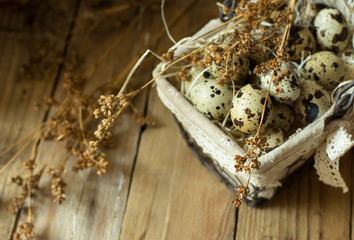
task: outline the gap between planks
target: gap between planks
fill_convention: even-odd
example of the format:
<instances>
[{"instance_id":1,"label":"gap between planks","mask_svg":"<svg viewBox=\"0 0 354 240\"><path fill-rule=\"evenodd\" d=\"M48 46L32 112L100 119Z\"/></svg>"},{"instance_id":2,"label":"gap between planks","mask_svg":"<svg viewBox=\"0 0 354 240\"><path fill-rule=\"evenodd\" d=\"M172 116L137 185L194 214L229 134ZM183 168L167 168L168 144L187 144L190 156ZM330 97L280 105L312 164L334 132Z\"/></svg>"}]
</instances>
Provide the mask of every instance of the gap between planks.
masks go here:
<instances>
[{"instance_id":1,"label":"gap between planks","mask_svg":"<svg viewBox=\"0 0 354 240\"><path fill-rule=\"evenodd\" d=\"M2 48L2 58L4 53L9 54L7 59L3 62L7 67L1 69L2 73L2 80L5 87L1 90L5 92L1 97L2 101L1 105L7 106L1 109L6 114L2 115L5 126L1 126L6 130L0 132L6 136L6 141L1 141L2 149L13 142L29 130L44 121L45 115L45 111L39 111L39 113L34 113L32 103L33 100L42 100L43 96L40 94L50 93L54 85L55 73L50 72L47 76L46 81L33 80L33 82L29 82L25 80L16 81L16 76L19 66L29 54L31 43L36 42L36 33L30 35L27 31L30 29L25 26L24 14L16 12L14 14L10 8L7 8L6 12L1 20L4 25L9 25L9 29L20 29L24 34L16 32L1 32L2 41L8 48ZM7 205L10 201L9 197L15 197L19 190L9 186L5 186L8 176L12 175L16 172L16 168L20 169L22 165L20 161L15 161L0 178L3 183L0 201L3 223L0 227L0 234L2 239L10 239L13 232L17 225L21 213L20 211L14 216L7 212ZM61 45L64 41L61 41L58 48L62 50L65 46ZM28 46L18 41L24 38ZM4 160L8 159L8 155L3 157ZM6 187L6 198L3 195ZM3 14L6 9L2 9ZM66 14L70 15L71 11ZM28 150L25 154L28 154Z\"/></svg>"},{"instance_id":2,"label":"gap between planks","mask_svg":"<svg viewBox=\"0 0 354 240\"><path fill-rule=\"evenodd\" d=\"M35 217L39 223L43 223L43 227L38 231L43 233L43 238L51 238L59 236L63 239L102 239L110 237L114 239L119 232L121 221L120 217L125 203L126 185L126 180L122 181L121 177L117 178L116 175L122 176L124 170L124 178L128 178L130 174L131 160L135 157L130 155L136 153L136 145L137 137L140 131L140 127L127 125L132 124L127 115L120 116L118 134L115 140L121 143L118 147L107 152L107 157L112 160L112 168L103 178L98 178L94 171L87 171L74 176L67 177L71 182L79 181L69 189L67 194L71 201L72 207L67 207L67 201L54 212L51 203L51 199L44 200L42 210L42 214ZM112 67L116 65L117 59L123 59L125 53L126 58L122 65L140 49L140 45L144 40L143 36L136 33L139 29L135 29L122 44L123 49L118 48L107 59L109 64L97 69L98 73L93 78L109 79L106 74L116 75L111 73ZM70 49L84 44L86 48L90 48L93 42L87 41L82 41L81 36L74 36L73 40L70 44ZM45 149L52 149L49 143L42 147L40 151L43 157L49 152ZM97 220L101 224L105 224L106 228L93 228L90 226L98 224ZM138 101L139 106L144 103L145 96L143 93ZM60 98L63 94L59 88L55 94L56 98ZM94 60L96 55L102 52L96 52L94 56L92 52L87 57ZM113 209L109 210L105 208L105 203L107 206L114 205ZM45 221L51 217L53 222L49 225ZM135 37L134 45L132 48L130 38ZM105 39L106 42L99 42L105 46L111 39ZM59 223L61 219L66 219L64 224ZM145 25L152 23L149 21L144 21ZM138 73L137 78L142 77L142 73ZM117 54L122 51L123 57ZM122 157L118 162L116 157ZM120 170L113 173L113 169ZM154 30L157 24L153 24ZM78 197L74 196L81 192ZM129 152L129 154L121 155ZM72 229L73 225L76 229Z\"/></svg>"}]
</instances>

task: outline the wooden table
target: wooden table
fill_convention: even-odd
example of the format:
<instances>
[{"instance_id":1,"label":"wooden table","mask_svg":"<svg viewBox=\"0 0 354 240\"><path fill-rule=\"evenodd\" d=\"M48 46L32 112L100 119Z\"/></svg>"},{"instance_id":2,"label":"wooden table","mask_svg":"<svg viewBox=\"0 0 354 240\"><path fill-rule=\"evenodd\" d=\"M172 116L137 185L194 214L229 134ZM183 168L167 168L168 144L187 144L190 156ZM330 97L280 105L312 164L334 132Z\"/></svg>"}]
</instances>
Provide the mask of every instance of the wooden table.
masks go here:
<instances>
[{"instance_id":1,"label":"wooden table","mask_svg":"<svg viewBox=\"0 0 354 240\"><path fill-rule=\"evenodd\" d=\"M243 205L238 211L233 207L231 201L234 195L217 177L201 164L186 145L171 115L157 97L156 90L152 88L137 99L136 105L157 121L157 127L144 129L132 122L129 113L122 115L114 139L117 143L116 147L106 152L112 169L104 176L99 178L93 170L74 174L69 170L65 177L67 184L67 200L60 206L54 205L49 193L39 194L33 206L33 218L37 239L160 239L348 239L352 239L353 199L352 183L353 179L352 152L343 157L343 173L350 191L344 195L340 190L321 184L313 168L270 202L257 209ZM166 51L172 44L164 34L156 41L153 36L159 36L163 27L158 8L137 8L144 15L125 33L128 26L124 24L115 31L94 31L87 36L76 31L78 19L88 14L85 1L75 0L66 2L60 1L61 10L54 13L50 7L29 18L26 11L11 8L0 0L0 152L43 122L50 114L50 110L33 110L33 102L42 102L45 95L61 100L64 94L62 85L65 69L62 62L52 63L45 73L44 79L25 80L17 78L20 66L28 60L39 41L41 26L33 27L39 17L56 23L65 30L57 46L60 56L67 62L74 51L80 54L84 60L82 70L87 70L120 35L125 35L98 67L92 77L91 83L106 81L123 70L130 63L134 63L138 54L144 52L147 47L160 54ZM166 2L166 16L172 35L177 39L191 35L209 20L219 15L214 1L181 1L173 0ZM26 210L11 215L7 210L8 203L19 191L7 183L9 178L17 173L26 159L24 155L12 164L0 177L0 239L9 239L19 223L27 217ZM45 159L54 155L54 160L62 157L59 144L47 140L39 148L39 159ZM151 78L151 71L157 62L149 59L133 78L138 80L137 87ZM12 152L0 158L0 168L10 159ZM43 178L39 184L48 189L48 178ZM118 5L125 1L114 1Z\"/></svg>"}]
</instances>

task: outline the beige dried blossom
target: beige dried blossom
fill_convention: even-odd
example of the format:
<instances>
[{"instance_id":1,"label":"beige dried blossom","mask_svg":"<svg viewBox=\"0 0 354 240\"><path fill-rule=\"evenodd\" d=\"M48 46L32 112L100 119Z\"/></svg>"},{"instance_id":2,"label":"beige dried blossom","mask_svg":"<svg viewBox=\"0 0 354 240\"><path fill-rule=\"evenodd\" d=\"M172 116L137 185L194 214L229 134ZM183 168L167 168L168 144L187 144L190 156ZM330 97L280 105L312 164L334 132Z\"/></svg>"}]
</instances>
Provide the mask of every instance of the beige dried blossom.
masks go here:
<instances>
[{"instance_id":1,"label":"beige dried blossom","mask_svg":"<svg viewBox=\"0 0 354 240\"><path fill-rule=\"evenodd\" d=\"M39 182L43 172L44 168L41 170L36 174L32 174L32 170L28 170L31 172L24 178L20 176L11 177L9 181L11 182L9 183L14 183L21 187L21 190L19 196L17 197L12 198L11 202L8 208L10 212L15 214L24 207L25 201L28 196L29 193L33 196L39 188Z\"/></svg>"},{"instance_id":2,"label":"beige dried blossom","mask_svg":"<svg viewBox=\"0 0 354 240\"><path fill-rule=\"evenodd\" d=\"M173 61L174 55L174 51L169 50L167 53L163 54L162 55L161 57L163 62L168 62Z\"/></svg>"},{"instance_id":3,"label":"beige dried blossom","mask_svg":"<svg viewBox=\"0 0 354 240\"><path fill-rule=\"evenodd\" d=\"M30 222L24 222L20 224L17 230L18 231L13 234L13 239L16 240L33 240L35 236L34 231L34 225Z\"/></svg>"},{"instance_id":4,"label":"beige dried blossom","mask_svg":"<svg viewBox=\"0 0 354 240\"><path fill-rule=\"evenodd\" d=\"M51 176L52 180L51 181L51 194L55 197L54 202L55 204L60 205L66 198L65 192L64 190L67 185L63 180L62 178L66 171L64 167L59 167L55 169L53 169L51 168L47 170L47 173Z\"/></svg>"}]
</instances>

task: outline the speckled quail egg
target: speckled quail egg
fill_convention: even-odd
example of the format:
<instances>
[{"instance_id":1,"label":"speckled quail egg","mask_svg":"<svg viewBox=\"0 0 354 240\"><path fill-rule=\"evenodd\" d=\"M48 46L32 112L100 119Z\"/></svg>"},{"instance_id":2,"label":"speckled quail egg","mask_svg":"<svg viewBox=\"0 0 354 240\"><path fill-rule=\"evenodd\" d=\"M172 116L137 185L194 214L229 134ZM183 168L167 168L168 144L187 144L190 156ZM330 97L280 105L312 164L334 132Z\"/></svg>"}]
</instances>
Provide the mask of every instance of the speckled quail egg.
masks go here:
<instances>
[{"instance_id":1,"label":"speckled quail egg","mask_svg":"<svg viewBox=\"0 0 354 240\"><path fill-rule=\"evenodd\" d=\"M338 84L344 80L345 72L345 64L343 60L332 52L328 51L322 51L312 55L310 59L303 66L301 70L301 74L305 80L313 80L320 84L328 90L333 90Z\"/></svg>"},{"instance_id":2,"label":"speckled quail egg","mask_svg":"<svg viewBox=\"0 0 354 240\"><path fill-rule=\"evenodd\" d=\"M247 56L243 54L237 56L236 54L232 54L229 60L229 65L228 63L227 69L233 73L231 78L236 85L243 85L246 78L247 78L250 67L250 62ZM231 45L226 44L216 45L215 44L210 46L207 50L207 54L210 54L214 59L213 61L216 66L211 65L211 69L209 71L215 74L222 75L226 69L226 65L224 61L225 59L225 54L227 50Z\"/></svg>"},{"instance_id":3,"label":"speckled quail egg","mask_svg":"<svg viewBox=\"0 0 354 240\"><path fill-rule=\"evenodd\" d=\"M336 9L330 8L325 8L320 11L317 15L314 21L314 25L316 29L316 35L317 42L322 50L329 50L337 52L344 50L348 43L349 37L350 37L348 25L342 14Z\"/></svg>"},{"instance_id":4,"label":"speckled quail egg","mask_svg":"<svg viewBox=\"0 0 354 240\"><path fill-rule=\"evenodd\" d=\"M191 86L192 82L188 80L184 80L182 81L181 82L182 86L183 85L182 91L183 89L182 93L184 94L188 94L187 93L189 90Z\"/></svg>"},{"instance_id":5,"label":"speckled quail egg","mask_svg":"<svg viewBox=\"0 0 354 240\"><path fill-rule=\"evenodd\" d=\"M267 71L263 71L259 76L259 84L263 90L267 91L269 87L269 84L273 77L273 79L270 88L270 95L274 97L275 100L279 102L288 104L293 102L299 97L300 93L300 87L297 75L290 66L290 65L283 62L281 65L280 70L275 71L273 70ZM275 78L281 76L278 82Z\"/></svg>"},{"instance_id":6,"label":"speckled quail egg","mask_svg":"<svg viewBox=\"0 0 354 240\"><path fill-rule=\"evenodd\" d=\"M328 8L328 5L320 3L315 4L313 1L310 1L305 4L299 4L299 14L301 14L302 15L300 19L297 19L299 25L305 26L309 25L309 23L313 24L314 20L318 13L320 11L325 8Z\"/></svg>"},{"instance_id":7,"label":"speckled quail egg","mask_svg":"<svg viewBox=\"0 0 354 240\"><path fill-rule=\"evenodd\" d=\"M325 88L313 81L304 81L302 84L302 89L301 94L297 101L294 103L293 107L296 119L304 125L306 125L315 121L321 117L331 106L330 101L330 95Z\"/></svg>"},{"instance_id":8,"label":"speckled quail egg","mask_svg":"<svg viewBox=\"0 0 354 240\"><path fill-rule=\"evenodd\" d=\"M290 60L295 61L300 61L302 56L302 51L303 53L303 59L305 59L308 55L310 53L314 52L316 47L316 42L312 34L308 28L306 28L298 26L293 26L292 28L291 26L290 34L288 40L287 46L287 50L290 56Z\"/></svg>"},{"instance_id":9,"label":"speckled quail egg","mask_svg":"<svg viewBox=\"0 0 354 240\"><path fill-rule=\"evenodd\" d=\"M183 87L185 95L190 90L191 86L195 86L198 83L204 81L208 79L215 79L216 76L212 75L213 74L209 71L204 71L203 73L203 69L197 66L195 66L191 68L188 70L187 76L188 74L188 78L187 80L183 80L180 82L184 85Z\"/></svg>"},{"instance_id":10,"label":"speckled quail egg","mask_svg":"<svg viewBox=\"0 0 354 240\"><path fill-rule=\"evenodd\" d=\"M248 75L248 72L250 68L250 62L247 56L246 55L242 55L238 56L235 55L234 59L234 63L227 68L235 71L235 72L236 77L232 79L236 85L243 85Z\"/></svg>"},{"instance_id":11,"label":"speckled quail egg","mask_svg":"<svg viewBox=\"0 0 354 240\"><path fill-rule=\"evenodd\" d=\"M283 104L274 102L273 115L273 120L271 125L274 127L280 128L286 132L290 130L292 126L294 119L294 115L291 108L286 104Z\"/></svg>"},{"instance_id":12,"label":"speckled quail egg","mask_svg":"<svg viewBox=\"0 0 354 240\"><path fill-rule=\"evenodd\" d=\"M224 86L218 86L215 79L206 79L193 86L190 92L190 99L196 109L201 112L205 115L210 119L214 120L223 120L227 114L230 109L233 93L232 87L228 84L224 84Z\"/></svg>"},{"instance_id":13,"label":"speckled quail egg","mask_svg":"<svg viewBox=\"0 0 354 240\"><path fill-rule=\"evenodd\" d=\"M243 133L249 134L256 133L260 123L263 110L263 106L265 102L266 96L266 92L258 86L256 85L247 84L238 91L234 97L232 102L231 113L231 119L233 123L238 130ZM273 105L270 98L268 98L264 116L261 130L264 130L272 121L272 115Z\"/></svg>"},{"instance_id":14,"label":"speckled quail egg","mask_svg":"<svg viewBox=\"0 0 354 240\"><path fill-rule=\"evenodd\" d=\"M281 145L284 141L284 132L279 128L268 128L265 132L260 135L262 136L260 137L265 138L267 146L266 146L261 150L262 149L257 149L257 153L261 155L263 155L269 152L275 148ZM249 145L246 144L244 147L244 148L247 152L249 148ZM252 135L247 138L251 139L255 137Z\"/></svg>"},{"instance_id":15,"label":"speckled quail egg","mask_svg":"<svg viewBox=\"0 0 354 240\"><path fill-rule=\"evenodd\" d=\"M274 57L271 52L265 49L261 49L253 48L251 49L250 50L249 57L251 65L253 67Z\"/></svg>"},{"instance_id":16,"label":"speckled quail egg","mask_svg":"<svg viewBox=\"0 0 354 240\"><path fill-rule=\"evenodd\" d=\"M269 128L260 136L266 138L266 141L267 145L264 150L264 152L268 153L269 152L275 148L281 145L284 141L284 135L283 131L279 128Z\"/></svg>"},{"instance_id":17,"label":"speckled quail egg","mask_svg":"<svg viewBox=\"0 0 354 240\"><path fill-rule=\"evenodd\" d=\"M267 49L260 46L255 46L250 49L249 56L251 67L253 67L257 65L270 59L274 58L274 56L271 51L270 51ZM261 28L256 29L252 35L252 37L253 41L257 41L263 38L264 36ZM270 46L270 48L274 47L275 46Z\"/></svg>"}]
</instances>

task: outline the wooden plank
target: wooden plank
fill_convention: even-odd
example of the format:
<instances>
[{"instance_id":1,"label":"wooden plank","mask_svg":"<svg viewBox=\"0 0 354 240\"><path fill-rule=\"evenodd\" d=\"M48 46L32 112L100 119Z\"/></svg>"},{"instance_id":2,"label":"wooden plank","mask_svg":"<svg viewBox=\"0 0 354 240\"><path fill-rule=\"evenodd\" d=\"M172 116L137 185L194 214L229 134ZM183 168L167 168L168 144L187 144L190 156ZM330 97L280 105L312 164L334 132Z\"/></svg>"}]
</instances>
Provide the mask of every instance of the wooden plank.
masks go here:
<instances>
[{"instance_id":1,"label":"wooden plank","mask_svg":"<svg viewBox=\"0 0 354 240\"><path fill-rule=\"evenodd\" d=\"M149 101L149 114L157 119L159 127L145 131L139 145L140 128L132 124L128 115L122 115L115 137L118 147L107 151L112 167L105 177L99 178L94 171L85 171L75 175L71 173L69 165L65 181L69 184L67 191L68 200L61 206L55 206L49 193L50 189L46 188L48 194L40 195L33 206L35 230L39 239L141 239L235 239L234 230L236 218L231 202L233 195L211 172L202 166L186 145L168 110L161 103L153 89ZM316 174L312 170L276 198L259 209L252 209L243 205L238 216L236 239L348 239L351 235L351 208L353 193L342 195L341 190L330 188L318 182ZM44 94L49 95L53 88L55 76L49 74L46 81L14 81L17 69L29 55L30 50L29 45L21 45L17 39L24 39L26 43L32 43L32 35L25 35L21 32L24 27L21 18L6 12L0 15L0 101L0 150L15 141L40 123L46 111L33 112L32 107L33 101L41 101ZM93 76L93 82L105 80L120 72L142 47L161 27L159 14L150 12L144 18L121 44L108 57ZM106 32L89 36L74 34L71 40L68 52L76 51L85 58L84 70L88 69L121 32L110 34ZM172 35L178 39L191 34L217 15L214 1L198 1L198 3L181 18L177 27L171 29ZM0 176L0 239L9 239L15 225L27 215L22 213L18 220L7 212L6 208L11 196L15 196L17 192L12 186L6 186L7 179L21 168L21 160L11 166L6 173ZM42 162L53 157L53 162L58 162L66 156L60 146L52 142L47 142L41 146L38 159ZM352 188L352 163L353 157L352 152L344 157L343 171L350 190ZM181 3L166 1L167 22L182 8ZM151 71L151 61L135 75L135 79L149 80ZM172 44L165 38L158 48L164 51ZM139 108L144 109L146 93L136 102ZM56 99L61 99L65 93L59 88L55 93ZM138 158L134 169L134 160L138 145L140 146ZM0 159L0 167L9 159L9 155ZM47 177L41 181L41 186L49 186ZM63 80L61 75L59 85ZM133 180L131 175L134 170Z\"/></svg>"},{"instance_id":2,"label":"wooden plank","mask_svg":"<svg viewBox=\"0 0 354 240\"><path fill-rule=\"evenodd\" d=\"M231 203L233 196L232 192L211 173L207 168L203 167L199 161L192 153L179 133L176 125L170 113L162 104L153 91L149 100L149 111L158 121L160 127L153 129L148 129L144 132L142 137L128 201L127 209L124 218L121 239L233 239L235 216L235 210Z\"/></svg>"},{"instance_id":3,"label":"wooden plank","mask_svg":"<svg viewBox=\"0 0 354 240\"><path fill-rule=\"evenodd\" d=\"M351 230L351 197L349 193L343 194L341 189L337 189L320 183L314 169L307 173L297 182L289 187L279 195L269 202L259 208L254 208L242 206L239 212L236 233L236 239L349 239ZM352 152L348 152L342 159L342 173L349 189L352 189L352 179L351 175L352 169Z\"/></svg>"},{"instance_id":4,"label":"wooden plank","mask_svg":"<svg viewBox=\"0 0 354 240\"><path fill-rule=\"evenodd\" d=\"M353 209L354 193L353 189L354 183L354 177L352 177L351 180L351 187L349 191L350 191L351 197L351 221L350 230L351 240L353 240L354 238L353 230L354 228L354 214ZM353 161L354 159L354 149L352 149L351 152L351 161ZM354 165L351 169L351 176L353 176L354 172Z\"/></svg>"},{"instance_id":5,"label":"wooden plank","mask_svg":"<svg viewBox=\"0 0 354 240\"><path fill-rule=\"evenodd\" d=\"M54 205L52 197L48 195L40 199L34 206L33 216L36 234L43 239L117 239L120 232L132 170L136 154L141 128L131 120L131 114L126 113L120 116L114 142L118 143L115 147L106 151L107 158L110 163L110 170L102 177L97 176L94 170L80 172L76 175L70 170L75 159L70 159L64 181L68 183L66 190L67 200L60 206ZM95 72L87 87L88 91L93 89L99 84L106 82L114 76L120 73L142 48L161 28L161 23L159 18L151 8L146 8L143 17L112 51L104 60ZM83 72L87 72L107 48L122 34L127 26L123 26L115 31L100 31L87 36L76 31L76 27L68 48L69 53L74 51L84 58ZM64 151L58 147L56 143L48 141L40 146L38 161L42 163L55 155L49 167L55 167L54 163L58 164L65 156ZM134 75L134 79L140 79L139 86L150 78L150 74L152 67L152 61L144 66ZM143 93L135 102L138 108L144 109L147 94ZM65 94L63 89L59 87L55 94L55 99L62 99ZM87 13L85 5L81 5L78 18ZM48 176L44 176L41 186L50 186ZM63 83L64 70L60 79L59 86ZM116 1L117 5L123 1ZM51 191L47 187L47 192Z\"/></svg>"},{"instance_id":6,"label":"wooden plank","mask_svg":"<svg viewBox=\"0 0 354 240\"><path fill-rule=\"evenodd\" d=\"M350 239L351 235L351 213L352 209L351 200L351 194L347 193L343 194L341 189L336 189L326 185L322 184L320 187L320 198L321 215L320 224L321 228L320 237L324 239ZM348 190L352 189L352 174L351 174L353 166L353 158L352 151L350 151L342 158L341 167L343 176L348 186ZM342 206L339 209L338 206Z\"/></svg>"},{"instance_id":7,"label":"wooden plank","mask_svg":"<svg viewBox=\"0 0 354 240\"><path fill-rule=\"evenodd\" d=\"M0 99L0 152L35 128L43 121L46 111L42 110L34 111L34 102L42 102L44 96L50 96L53 88L59 63L53 64L53 68L44 72L44 80L36 79L29 80L18 77L20 66L26 62L30 56L32 56L36 45L40 42L42 33L46 28L39 26L33 26L38 22L38 18L34 18L32 24L27 22L29 13L24 10L18 11L6 6L3 2L0 11ZM17 174L22 167L22 161L29 159L20 156L20 160L11 165L4 173L0 175L0 214L1 218L0 231L1 239L10 239L11 235L16 223L16 216L8 212L7 209L12 197L17 197L19 191L15 186L7 184L9 178ZM66 11L51 17L52 23L66 19L69 21L73 13L74 8L69 5ZM60 52L64 50L66 36L65 34L57 39L58 44L55 48ZM12 151L4 156L0 157L0 169L9 160L14 151ZM65 24L61 27L65 33L69 28L69 24ZM47 9L48 14L54 13L52 9ZM29 151L25 151L24 156L28 155ZM33 64L33 68L38 67Z\"/></svg>"},{"instance_id":8,"label":"wooden plank","mask_svg":"<svg viewBox=\"0 0 354 240\"><path fill-rule=\"evenodd\" d=\"M137 162L135 167L121 234L121 239L232 239L234 234L235 215L236 211L231 202L234 194L207 169L203 167L197 158L193 155L180 134L179 130L170 113L163 105L157 95L153 88L149 100L149 114L157 119L159 128L147 129L142 135ZM172 36L178 39L188 36L200 28L208 21L217 16L217 10L214 4L198 1L171 31ZM166 49L170 42L162 42L160 49ZM173 15L167 9L167 16Z\"/></svg>"}]
</instances>

